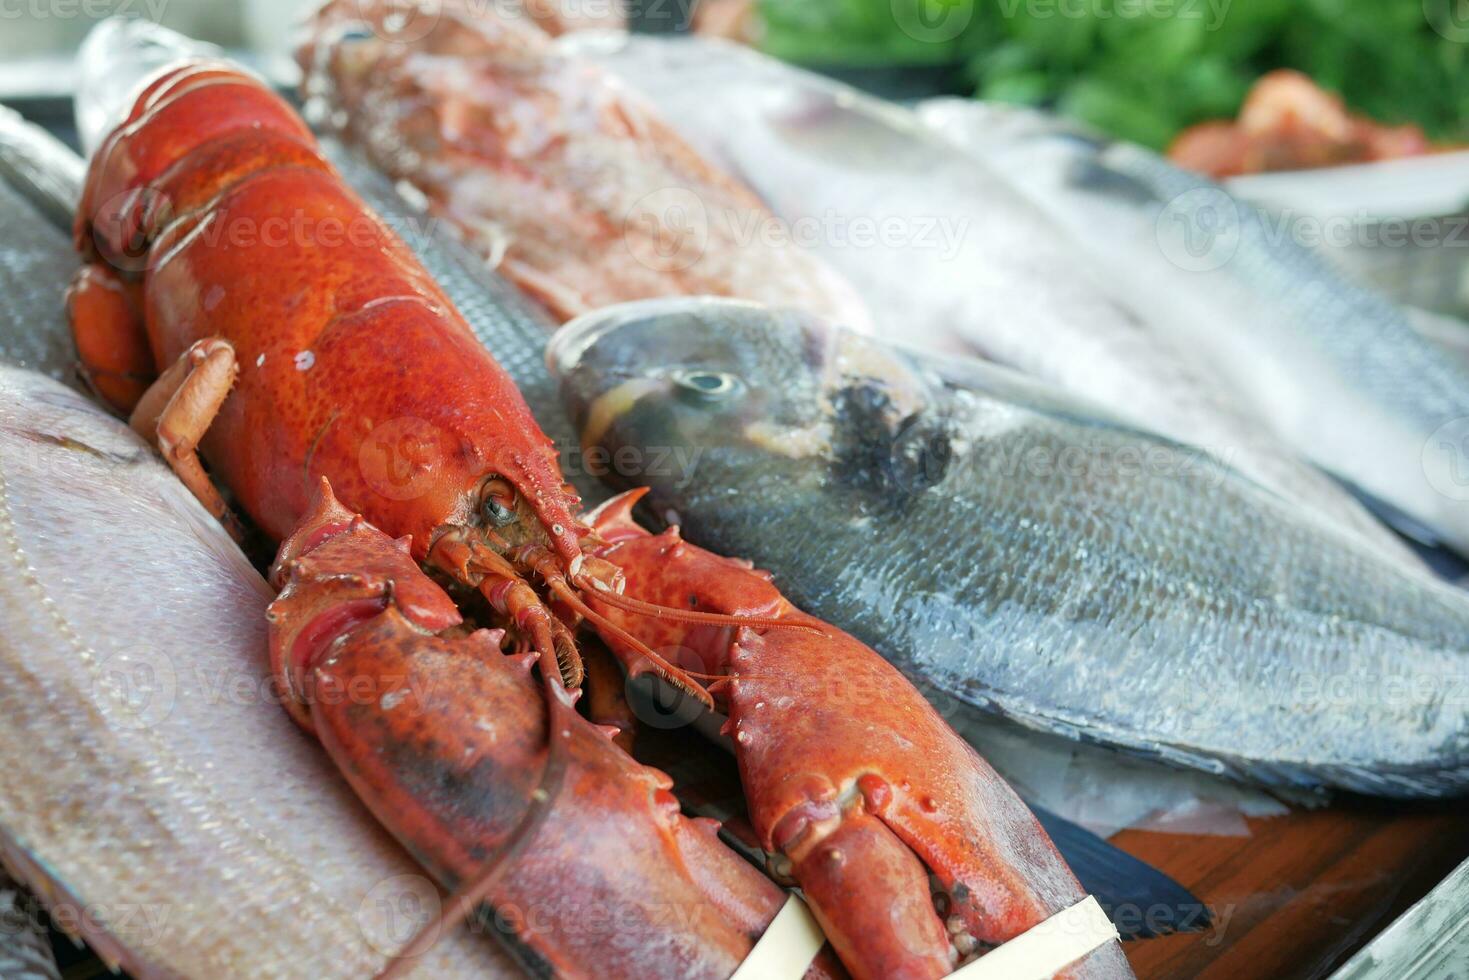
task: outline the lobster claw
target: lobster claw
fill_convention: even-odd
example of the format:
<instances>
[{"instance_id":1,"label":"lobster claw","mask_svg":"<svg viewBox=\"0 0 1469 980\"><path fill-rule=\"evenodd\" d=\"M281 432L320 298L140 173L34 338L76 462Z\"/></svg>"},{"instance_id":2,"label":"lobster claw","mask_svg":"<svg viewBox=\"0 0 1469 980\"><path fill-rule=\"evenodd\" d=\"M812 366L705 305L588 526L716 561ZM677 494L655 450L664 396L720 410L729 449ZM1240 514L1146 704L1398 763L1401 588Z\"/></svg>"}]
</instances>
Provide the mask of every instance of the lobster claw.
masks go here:
<instances>
[{"instance_id":1,"label":"lobster claw","mask_svg":"<svg viewBox=\"0 0 1469 980\"><path fill-rule=\"evenodd\" d=\"M626 594L648 602L779 623L788 628L721 626L622 615L619 624L650 645L683 648L724 679L713 685L725 708L752 823L763 847L786 861L843 962L856 977L942 977L963 959L1006 942L1085 898L1085 893L1025 804L900 673L862 642L790 606L765 575L682 541L675 528L655 536L640 528L629 514L637 492L614 499L590 516L601 545L593 553L617 564L627 579ZM1110 942L1070 968L1075 977L1132 976L1118 943Z\"/></svg>"},{"instance_id":2,"label":"lobster claw","mask_svg":"<svg viewBox=\"0 0 1469 980\"><path fill-rule=\"evenodd\" d=\"M613 744L613 731L583 720L566 691L535 679L534 654L504 655L498 631L464 629L448 597L417 567L404 541L394 541L336 502L324 483L306 520L283 546L272 577L284 588L270 612L273 655L291 703L377 818L445 888L482 890L502 929L542 968L563 976L730 976L783 904L782 892L720 842L713 822L684 818L665 774L639 764Z\"/></svg>"}]
</instances>

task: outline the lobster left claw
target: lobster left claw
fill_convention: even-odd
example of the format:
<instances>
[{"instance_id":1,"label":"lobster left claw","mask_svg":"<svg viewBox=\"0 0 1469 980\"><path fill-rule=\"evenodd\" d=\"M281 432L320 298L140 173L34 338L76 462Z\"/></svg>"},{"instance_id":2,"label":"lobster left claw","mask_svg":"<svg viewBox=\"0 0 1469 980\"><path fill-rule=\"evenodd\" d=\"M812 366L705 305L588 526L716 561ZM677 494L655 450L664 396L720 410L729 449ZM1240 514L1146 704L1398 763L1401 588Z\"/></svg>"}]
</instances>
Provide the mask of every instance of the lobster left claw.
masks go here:
<instances>
[{"instance_id":1,"label":"lobster left claw","mask_svg":"<svg viewBox=\"0 0 1469 980\"><path fill-rule=\"evenodd\" d=\"M858 640L792 607L763 573L686 543L674 527L655 537L629 516L636 492L615 498L588 519L602 543L591 551L623 569L627 595L657 605L787 623L795 629L741 628L637 615L604 605L605 613L654 649L684 651L721 679L711 686L726 710L751 819L762 844L801 886L832 944L855 977L942 977L973 954L1008 941L1085 898L1085 893L1025 804L895 668ZM1070 967L1069 977L1132 976L1114 940ZM633 652L604 636L611 647L637 669Z\"/></svg>"}]
</instances>

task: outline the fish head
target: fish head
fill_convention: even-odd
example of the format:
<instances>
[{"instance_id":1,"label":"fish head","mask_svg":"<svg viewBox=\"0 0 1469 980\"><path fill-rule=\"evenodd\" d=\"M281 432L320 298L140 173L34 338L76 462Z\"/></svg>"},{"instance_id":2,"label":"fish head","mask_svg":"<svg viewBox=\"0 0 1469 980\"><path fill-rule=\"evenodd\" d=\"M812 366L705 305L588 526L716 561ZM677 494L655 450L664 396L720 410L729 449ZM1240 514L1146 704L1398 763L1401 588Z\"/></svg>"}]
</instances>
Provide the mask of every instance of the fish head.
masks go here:
<instances>
[{"instance_id":1,"label":"fish head","mask_svg":"<svg viewBox=\"0 0 1469 980\"><path fill-rule=\"evenodd\" d=\"M546 356L582 442L583 462L593 474L623 486L649 486L664 493L693 484L716 486L726 475L757 474L765 481L820 479L853 470L888 472L926 406L928 388L908 358L885 345L805 313L739 301L708 298L676 298L629 303L600 310L572 321L553 338Z\"/></svg>"},{"instance_id":2,"label":"fish head","mask_svg":"<svg viewBox=\"0 0 1469 980\"><path fill-rule=\"evenodd\" d=\"M770 456L797 456L824 451L829 430L825 391L831 331L817 318L743 302L702 298L680 298L620 304L580 317L563 328L551 342L546 356L578 431L588 466L605 461L621 483L656 485L665 473L633 471L658 454L716 456L728 465L758 465Z\"/></svg>"}]
</instances>

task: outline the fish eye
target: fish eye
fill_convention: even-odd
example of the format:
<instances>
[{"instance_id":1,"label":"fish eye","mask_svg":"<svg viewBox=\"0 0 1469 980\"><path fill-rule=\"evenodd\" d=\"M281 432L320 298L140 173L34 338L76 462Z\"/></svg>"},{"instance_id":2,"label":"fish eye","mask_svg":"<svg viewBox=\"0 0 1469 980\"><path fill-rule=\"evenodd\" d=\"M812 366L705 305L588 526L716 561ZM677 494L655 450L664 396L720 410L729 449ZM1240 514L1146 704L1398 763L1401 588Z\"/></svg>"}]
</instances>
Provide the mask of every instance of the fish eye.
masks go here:
<instances>
[{"instance_id":1,"label":"fish eye","mask_svg":"<svg viewBox=\"0 0 1469 980\"><path fill-rule=\"evenodd\" d=\"M480 508L482 516L486 523L493 527L501 527L515 522L517 518L514 509L515 491L505 480L493 479L487 483L482 498Z\"/></svg>"},{"instance_id":2,"label":"fish eye","mask_svg":"<svg viewBox=\"0 0 1469 980\"><path fill-rule=\"evenodd\" d=\"M677 372L673 377L674 382L685 392L699 401L711 401L726 398L738 392L744 386L737 376L725 372L701 369L691 369Z\"/></svg>"}]
</instances>

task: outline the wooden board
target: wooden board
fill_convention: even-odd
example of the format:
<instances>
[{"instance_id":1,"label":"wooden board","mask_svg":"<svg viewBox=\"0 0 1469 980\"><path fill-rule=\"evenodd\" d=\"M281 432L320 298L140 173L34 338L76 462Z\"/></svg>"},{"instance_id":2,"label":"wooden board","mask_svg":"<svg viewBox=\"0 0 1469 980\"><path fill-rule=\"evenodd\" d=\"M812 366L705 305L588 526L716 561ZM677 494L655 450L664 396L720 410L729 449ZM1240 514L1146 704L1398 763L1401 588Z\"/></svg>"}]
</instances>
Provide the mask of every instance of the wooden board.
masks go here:
<instances>
[{"instance_id":1,"label":"wooden board","mask_svg":"<svg viewBox=\"0 0 1469 980\"><path fill-rule=\"evenodd\" d=\"M1289 816L1250 821L1250 838L1215 838L1130 831L1114 836L1112 842L1175 877L1211 907L1217 921L1209 931L1127 944L1128 956L1141 979L1203 978L1324 978L1453 870L1469 853L1469 835L1464 834L1465 805L1407 806L1368 801L1348 801L1324 810L1292 812Z\"/></svg>"}]
</instances>

